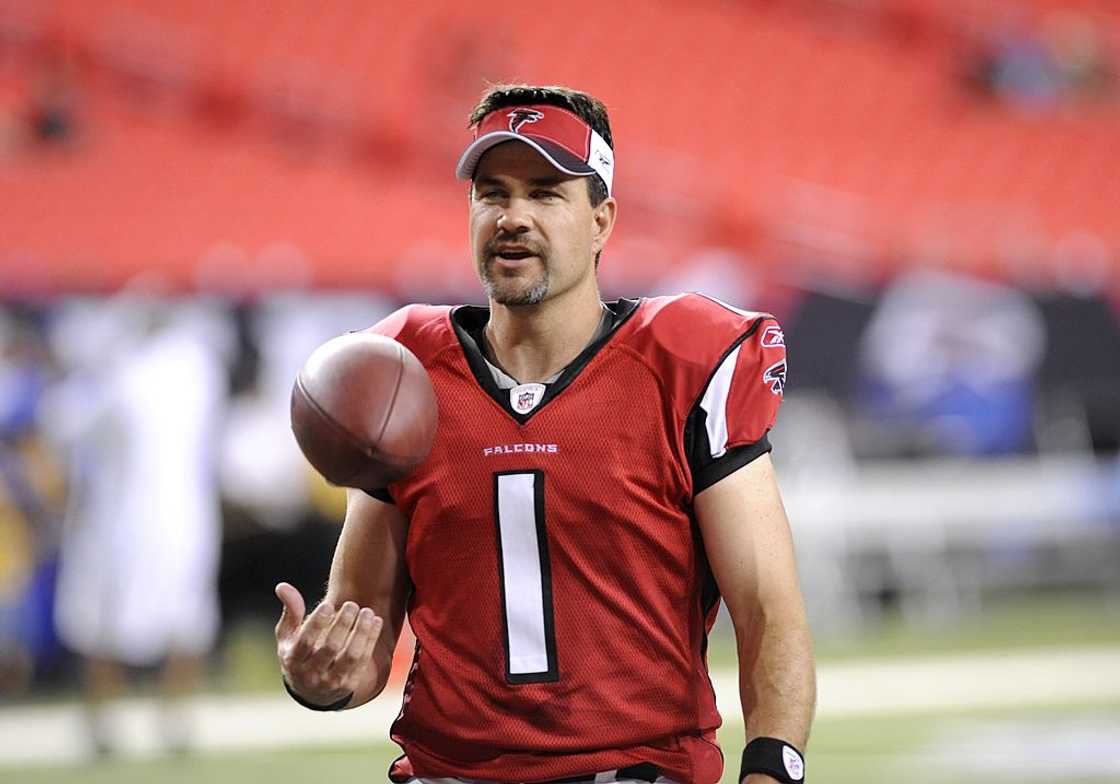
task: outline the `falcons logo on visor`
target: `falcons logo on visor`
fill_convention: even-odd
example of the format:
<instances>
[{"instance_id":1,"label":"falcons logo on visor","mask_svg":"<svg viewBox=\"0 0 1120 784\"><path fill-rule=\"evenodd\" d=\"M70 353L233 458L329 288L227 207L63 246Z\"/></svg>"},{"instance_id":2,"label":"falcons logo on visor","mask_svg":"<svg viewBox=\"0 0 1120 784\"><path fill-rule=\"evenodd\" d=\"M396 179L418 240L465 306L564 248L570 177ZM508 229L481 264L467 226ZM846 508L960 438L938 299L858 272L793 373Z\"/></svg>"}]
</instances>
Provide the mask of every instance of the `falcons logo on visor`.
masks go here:
<instances>
[{"instance_id":1,"label":"falcons logo on visor","mask_svg":"<svg viewBox=\"0 0 1120 784\"><path fill-rule=\"evenodd\" d=\"M520 133L520 129L523 125L537 122L545 117L542 112L530 109L519 108L513 110L507 115L510 119L509 126L510 131L516 133Z\"/></svg>"},{"instance_id":2,"label":"falcons logo on visor","mask_svg":"<svg viewBox=\"0 0 1120 784\"><path fill-rule=\"evenodd\" d=\"M786 379L786 363L784 359L773 364L765 370L762 378L763 382L769 385L772 394L782 396L784 392L784 388Z\"/></svg>"}]
</instances>

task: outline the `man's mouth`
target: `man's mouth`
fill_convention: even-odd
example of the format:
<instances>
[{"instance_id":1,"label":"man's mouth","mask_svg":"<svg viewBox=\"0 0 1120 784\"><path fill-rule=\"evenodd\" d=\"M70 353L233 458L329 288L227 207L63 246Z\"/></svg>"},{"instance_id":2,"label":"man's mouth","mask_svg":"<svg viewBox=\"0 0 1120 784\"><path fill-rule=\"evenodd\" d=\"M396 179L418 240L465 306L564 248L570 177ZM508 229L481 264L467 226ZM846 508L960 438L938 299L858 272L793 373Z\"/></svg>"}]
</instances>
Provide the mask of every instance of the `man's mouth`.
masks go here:
<instances>
[{"instance_id":1,"label":"man's mouth","mask_svg":"<svg viewBox=\"0 0 1120 784\"><path fill-rule=\"evenodd\" d=\"M538 255L527 248L508 248L496 250L493 254L493 256L509 261L520 260Z\"/></svg>"}]
</instances>

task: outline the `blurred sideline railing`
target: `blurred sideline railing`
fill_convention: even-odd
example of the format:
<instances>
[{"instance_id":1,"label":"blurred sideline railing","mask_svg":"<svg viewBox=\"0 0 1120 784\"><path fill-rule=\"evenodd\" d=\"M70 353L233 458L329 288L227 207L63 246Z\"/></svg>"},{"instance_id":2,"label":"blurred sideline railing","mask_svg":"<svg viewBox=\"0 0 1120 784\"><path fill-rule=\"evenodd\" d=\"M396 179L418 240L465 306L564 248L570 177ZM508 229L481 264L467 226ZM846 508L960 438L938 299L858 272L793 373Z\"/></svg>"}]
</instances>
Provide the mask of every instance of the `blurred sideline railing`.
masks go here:
<instances>
[{"instance_id":1,"label":"blurred sideline railing","mask_svg":"<svg viewBox=\"0 0 1120 784\"><path fill-rule=\"evenodd\" d=\"M1114 566L1120 559L1120 468L1115 461L1074 454L1065 456L1015 457L982 460L951 458L862 462L831 470L809 469L801 471L789 463L781 464L783 490L799 551L808 600L821 627L837 631L860 626L882 598L891 596L907 619L922 622L951 620L979 608L983 596L999 591L1073 587L1120 592L1120 574Z\"/></svg>"}]
</instances>

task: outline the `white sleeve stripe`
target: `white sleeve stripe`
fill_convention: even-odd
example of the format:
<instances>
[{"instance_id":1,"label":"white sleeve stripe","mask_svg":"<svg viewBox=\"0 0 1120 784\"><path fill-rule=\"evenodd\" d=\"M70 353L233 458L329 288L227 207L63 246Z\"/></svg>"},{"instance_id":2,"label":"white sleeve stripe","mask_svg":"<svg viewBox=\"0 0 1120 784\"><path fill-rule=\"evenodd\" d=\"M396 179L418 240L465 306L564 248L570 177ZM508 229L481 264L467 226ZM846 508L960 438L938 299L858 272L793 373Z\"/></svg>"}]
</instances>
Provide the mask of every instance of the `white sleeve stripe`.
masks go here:
<instances>
[{"instance_id":1,"label":"white sleeve stripe","mask_svg":"<svg viewBox=\"0 0 1120 784\"><path fill-rule=\"evenodd\" d=\"M706 413L706 427L712 458L722 457L725 452L728 439L727 416L726 410L732 379L741 345L735 348L722 362L713 376L700 402L700 406Z\"/></svg>"}]
</instances>

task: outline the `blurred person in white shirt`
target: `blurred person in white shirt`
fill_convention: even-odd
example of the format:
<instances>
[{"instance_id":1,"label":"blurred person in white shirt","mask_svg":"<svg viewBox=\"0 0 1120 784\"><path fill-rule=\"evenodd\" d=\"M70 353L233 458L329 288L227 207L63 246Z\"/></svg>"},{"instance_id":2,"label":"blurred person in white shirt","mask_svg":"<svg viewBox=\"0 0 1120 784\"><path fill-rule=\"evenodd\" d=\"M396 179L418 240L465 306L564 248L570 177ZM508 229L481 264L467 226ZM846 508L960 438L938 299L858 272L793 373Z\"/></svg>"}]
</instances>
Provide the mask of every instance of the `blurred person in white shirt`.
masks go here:
<instances>
[{"instance_id":1,"label":"blurred person in white shirt","mask_svg":"<svg viewBox=\"0 0 1120 784\"><path fill-rule=\"evenodd\" d=\"M91 740L98 754L112 750L113 736L107 705L124 687L128 666L159 666L165 695L163 741L172 750L186 750L190 732L180 698L199 684L204 658L215 642L219 623L217 584L220 543L220 512L214 467L218 431L228 395L228 377L223 355L228 344L228 327L217 314L193 305L127 298L62 316L55 331L56 344L65 344L75 372L57 400L55 424L73 448L75 471L74 491L64 529L56 606L57 628L63 641L82 656ZM100 335L79 348L74 342Z\"/></svg>"}]
</instances>

